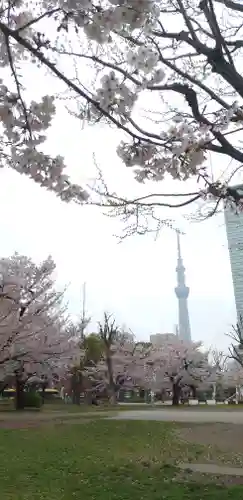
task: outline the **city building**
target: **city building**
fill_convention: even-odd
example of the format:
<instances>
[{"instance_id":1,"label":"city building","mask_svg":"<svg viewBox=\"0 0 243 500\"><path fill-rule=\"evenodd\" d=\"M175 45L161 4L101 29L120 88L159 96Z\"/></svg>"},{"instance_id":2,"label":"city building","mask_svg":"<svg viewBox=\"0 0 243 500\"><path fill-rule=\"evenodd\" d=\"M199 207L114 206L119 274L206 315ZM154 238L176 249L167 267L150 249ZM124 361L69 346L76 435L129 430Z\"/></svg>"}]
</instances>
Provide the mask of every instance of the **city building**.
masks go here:
<instances>
[{"instance_id":1,"label":"city building","mask_svg":"<svg viewBox=\"0 0 243 500\"><path fill-rule=\"evenodd\" d=\"M234 292L236 309L238 321L241 315L243 319L243 213L237 214L234 210L230 208L226 208L224 212L225 218L226 231L227 237L231 268ZM238 185L233 187L243 196L243 185Z\"/></svg>"},{"instance_id":2,"label":"city building","mask_svg":"<svg viewBox=\"0 0 243 500\"><path fill-rule=\"evenodd\" d=\"M120 335L123 339L124 340L128 342L133 342L134 340L134 335L131 333L127 332L126 333L123 329L120 334Z\"/></svg>"},{"instance_id":3,"label":"city building","mask_svg":"<svg viewBox=\"0 0 243 500\"><path fill-rule=\"evenodd\" d=\"M163 333L165 334L159 333L154 334L150 335L150 341L153 346L161 347L166 342L170 341L172 342L176 340L176 335L172 333Z\"/></svg>"},{"instance_id":4,"label":"city building","mask_svg":"<svg viewBox=\"0 0 243 500\"><path fill-rule=\"evenodd\" d=\"M188 306L189 287L186 286L185 279L185 269L182 258L181 254L180 239L180 235L178 230L177 233L177 265L176 269L177 277L177 286L174 290L178 300L179 320L178 331L179 329L179 338L187 342L191 342L191 333L189 317Z\"/></svg>"}]
</instances>

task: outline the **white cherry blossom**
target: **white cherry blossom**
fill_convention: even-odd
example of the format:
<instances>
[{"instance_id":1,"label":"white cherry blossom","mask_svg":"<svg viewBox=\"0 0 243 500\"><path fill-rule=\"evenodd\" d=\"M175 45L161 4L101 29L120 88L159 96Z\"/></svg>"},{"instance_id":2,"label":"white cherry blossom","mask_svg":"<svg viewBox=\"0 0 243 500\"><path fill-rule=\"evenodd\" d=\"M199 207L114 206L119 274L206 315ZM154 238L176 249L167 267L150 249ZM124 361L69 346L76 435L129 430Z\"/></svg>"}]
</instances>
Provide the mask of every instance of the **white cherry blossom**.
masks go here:
<instances>
[{"instance_id":1,"label":"white cherry blossom","mask_svg":"<svg viewBox=\"0 0 243 500\"><path fill-rule=\"evenodd\" d=\"M133 168L135 177L140 183L148 180L161 181L168 172L174 179L185 180L200 173L205 167L208 145L214 142L214 149L225 154L223 136L230 145L225 152L237 162L241 152L240 138L236 147L233 139L236 128L242 125L243 115L241 74L238 63L231 65L237 51L242 49L241 32L235 43L227 24L222 29L222 37L227 30L227 42L225 47L232 47L221 56L226 60L220 64L211 57L212 45L210 21L196 1L175 0L173 8L168 0L101 0L97 3L91 0L16 0L10 3L3 0L0 15L0 66L2 70L0 85L0 128L2 151L0 166L13 168L56 194L63 200L80 202L88 200L86 190L72 182L67 173L64 159L59 155L52 157L47 151L45 142L56 113L56 103L64 105L60 95L45 95L30 102L28 95L28 78L25 89L22 79L22 69L32 65L40 66L40 80L47 74L59 78L77 100L81 110L77 116L86 118L86 123L99 121L102 117L126 131L126 137L117 149L117 153L127 166ZM157 95L158 111L164 117L153 125L154 132L140 126L139 118L140 104L152 95ZM82 66L85 60L89 64L92 86L86 87L86 76ZM192 27L185 25L185 14L189 10ZM173 95L183 99L182 107L174 101ZM71 59L74 60L73 72L66 69ZM193 19L200 15L199 27L195 27ZM232 13L229 6L225 6L227 13L230 22ZM213 0L218 12L220 0ZM71 58L66 67L65 58L69 53ZM195 37L190 34L196 28ZM201 44L195 42L198 35ZM222 24L220 16L218 22Z\"/></svg>"},{"instance_id":2,"label":"white cherry blossom","mask_svg":"<svg viewBox=\"0 0 243 500\"><path fill-rule=\"evenodd\" d=\"M0 259L0 266L1 277L0 298L1 303L0 312L0 378L1 382L7 375L15 376L17 370L21 368L21 377L25 381L30 371L40 375L57 373L64 370L71 365L79 349L77 339L68 334L68 321L65 316L62 302L63 294L55 290L54 286L53 273L56 265L50 256L37 266L32 260L17 254L10 257Z\"/></svg>"}]
</instances>

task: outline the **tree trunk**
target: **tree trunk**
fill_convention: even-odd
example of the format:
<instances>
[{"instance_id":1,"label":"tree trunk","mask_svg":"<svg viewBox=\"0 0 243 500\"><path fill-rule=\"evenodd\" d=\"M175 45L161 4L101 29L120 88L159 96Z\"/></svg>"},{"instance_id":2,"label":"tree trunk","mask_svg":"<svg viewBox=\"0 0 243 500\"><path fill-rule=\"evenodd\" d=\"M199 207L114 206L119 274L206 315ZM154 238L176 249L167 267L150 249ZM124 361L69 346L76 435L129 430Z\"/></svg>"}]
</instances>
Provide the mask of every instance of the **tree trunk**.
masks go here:
<instances>
[{"instance_id":1,"label":"tree trunk","mask_svg":"<svg viewBox=\"0 0 243 500\"><path fill-rule=\"evenodd\" d=\"M117 403L117 399L115 391L111 390L109 394L109 403L112 405L116 405Z\"/></svg>"},{"instance_id":2,"label":"tree trunk","mask_svg":"<svg viewBox=\"0 0 243 500\"><path fill-rule=\"evenodd\" d=\"M165 399L165 391L163 388L161 391L160 398L162 403L164 403Z\"/></svg>"},{"instance_id":3,"label":"tree trunk","mask_svg":"<svg viewBox=\"0 0 243 500\"><path fill-rule=\"evenodd\" d=\"M81 392L80 391L77 387L74 391L73 389L72 396L72 403L76 405L80 405Z\"/></svg>"},{"instance_id":4,"label":"tree trunk","mask_svg":"<svg viewBox=\"0 0 243 500\"><path fill-rule=\"evenodd\" d=\"M124 389L121 389L118 394L118 398L119 402L125 402L125 393Z\"/></svg>"},{"instance_id":5,"label":"tree trunk","mask_svg":"<svg viewBox=\"0 0 243 500\"><path fill-rule=\"evenodd\" d=\"M80 405L81 392L83 391L83 376L79 372L73 374L71 380L72 401L73 404Z\"/></svg>"},{"instance_id":6,"label":"tree trunk","mask_svg":"<svg viewBox=\"0 0 243 500\"><path fill-rule=\"evenodd\" d=\"M15 395L15 409L18 410L23 410L24 408L24 381L20 378L18 374L16 374L15 385L16 392Z\"/></svg>"},{"instance_id":7,"label":"tree trunk","mask_svg":"<svg viewBox=\"0 0 243 500\"><path fill-rule=\"evenodd\" d=\"M106 362L108 371L109 383L108 395L109 403L113 405L117 404L116 390L115 385L113 371L112 363L112 359L110 353L107 353L106 358Z\"/></svg>"},{"instance_id":8,"label":"tree trunk","mask_svg":"<svg viewBox=\"0 0 243 500\"><path fill-rule=\"evenodd\" d=\"M190 387L192 395L192 398L195 399L197 398L197 391L195 386L193 385L190 386Z\"/></svg>"},{"instance_id":9,"label":"tree trunk","mask_svg":"<svg viewBox=\"0 0 243 500\"><path fill-rule=\"evenodd\" d=\"M178 385L179 384L173 383L172 388L172 405L174 406L178 406L179 404L180 399L181 389Z\"/></svg>"},{"instance_id":10,"label":"tree trunk","mask_svg":"<svg viewBox=\"0 0 243 500\"><path fill-rule=\"evenodd\" d=\"M49 383L45 382L42 384L42 389L41 393L42 403L44 406L45 398L45 389L47 388L48 384Z\"/></svg>"}]
</instances>

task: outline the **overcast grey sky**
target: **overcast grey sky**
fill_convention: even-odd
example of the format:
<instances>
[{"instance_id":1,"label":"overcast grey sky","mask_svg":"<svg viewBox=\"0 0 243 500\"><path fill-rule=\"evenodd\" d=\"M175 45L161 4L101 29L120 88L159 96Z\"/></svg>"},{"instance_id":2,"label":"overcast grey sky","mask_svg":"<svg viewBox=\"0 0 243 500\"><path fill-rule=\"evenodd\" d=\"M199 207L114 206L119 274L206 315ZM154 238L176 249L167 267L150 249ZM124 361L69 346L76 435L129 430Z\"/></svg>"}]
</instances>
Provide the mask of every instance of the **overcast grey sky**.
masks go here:
<instances>
[{"instance_id":1,"label":"overcast grey sky","mask_svg":"<svg viewBox=\"0 0 243 500\"><path fill-rule=\"evenodd\" d=\"M92 318L91 330L102 316L104 309L114 314L119 324L125 323L139 339L147 339L151 333L172 332L177 322L177 302L174 292L176 284L176 234L168 229L162 230L156 242L152 236L135 236L119 244L113 235L118 234L121 228L119 221L110 220L94 207L84 207L64 204L29 180L11 171L2 170L0 206L2 216L0 221L1 255L8 255L16 251L30 256L37 261L51 253L57 264L59 284L70 283L68 294L70 312L75 315L80 313L82 298L82 282L87 281L87 309ZM190 223L183 219L180 212L165 211L161 213L176 219L179 226L186 234L181 237L182 253L186 269L187 283L190 287L189 308L193 340L201 340L208 346L226 347L229 341L225 335L235 320L235 310L230 267L223 216L218 216L205 222ZM65 155L71 173L78 182L92 175L92 152L96 152L98 161L108 178L116 185L126 190L128 178L116 156L115 147L119 137L112 131L90 129L82 131L78 121L63 114L62 127L58 116L49 135L48 151ZM160 188L164 191L179 187L166 180Z\"/></svg>"}]
</instances>

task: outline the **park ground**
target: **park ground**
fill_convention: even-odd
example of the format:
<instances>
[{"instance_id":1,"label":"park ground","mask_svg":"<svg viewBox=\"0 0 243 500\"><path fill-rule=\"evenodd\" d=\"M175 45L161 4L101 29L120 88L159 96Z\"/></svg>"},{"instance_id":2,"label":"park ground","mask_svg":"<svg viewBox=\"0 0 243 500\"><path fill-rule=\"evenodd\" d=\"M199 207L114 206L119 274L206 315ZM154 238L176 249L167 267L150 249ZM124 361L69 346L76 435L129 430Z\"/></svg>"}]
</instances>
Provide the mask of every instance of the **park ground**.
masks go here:
<instances>
[{"instance_id":1,"label":"park ground","mask_svg":"<svg viewBox=\"0 0 243 500\"><path fill-rule=\"evenodd\" d=\"M149 420L109 420L113 416L117 416L117 409L95 409L90 410L71 407L67 409L49 406L45 411L16 413L12 412L0 412L0 500L69 500L73 499L94 500L163 500L243 500L243 476L204 474L190 470L190 465L183 471L177 466L182 463L195 464L215 464L243 468L243 410L242 414L242 424L221 423L185 422L169 422ZM153 411L148 408L148 415Z\"/></svg>"},{"instance_id":2,"label":"park ground","mask_svg":"<svg viewBox=\"0 0 243 500\"><path fill-rule=\"evenodd\" d=\"M0 412L0 470L1 500L69 500L73 499L94 500L163 500L243 500L243 477L232 475L203 474L190 469L190 464L217 464L223 466L243 468L243 410L242 414L242 424L194 422L169 422L149 420L110 420L111 417L117 417L117 407L109 410L79 408L48 405L42 412ZM182 463L189 464L184 471L177 466ZM163 414L158 411L148 408L148 416L153 410L158 416ZM126 406L120 416L127 415L128 410ZM232 417L238 412L231 411ZM204 420L205 409L201 413ZM188 415L193 414L189 408ZM162 411L164 416L167 410Z\"/></svg>"}]
</instances>

